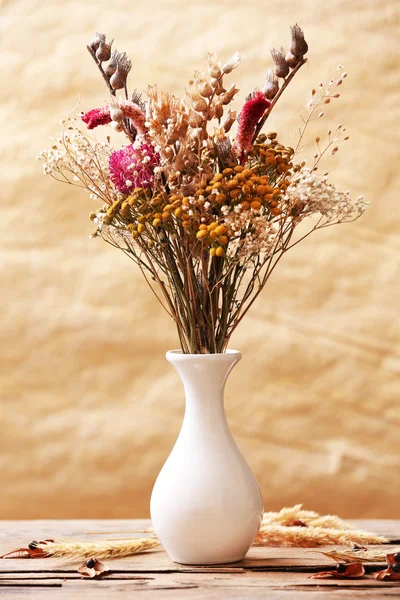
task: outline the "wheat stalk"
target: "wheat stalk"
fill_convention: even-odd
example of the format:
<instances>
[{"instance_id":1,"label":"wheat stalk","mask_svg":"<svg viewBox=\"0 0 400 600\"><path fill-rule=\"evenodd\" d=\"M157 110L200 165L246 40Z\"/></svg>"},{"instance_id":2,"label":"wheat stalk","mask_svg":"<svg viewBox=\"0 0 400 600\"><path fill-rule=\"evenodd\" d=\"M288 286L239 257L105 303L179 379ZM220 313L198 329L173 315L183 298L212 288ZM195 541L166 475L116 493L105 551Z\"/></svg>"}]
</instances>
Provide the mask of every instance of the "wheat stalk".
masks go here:
<instances>
[{"instance_id":1,"label":"wheat stalk","mask_svg":"<svg viewBox=\"0 0 400 600\"><path fill-rule=\"evenodd\" d=\"M157 547L161 544L157 538L137 538L116 542L109 542L105 541L93 542L69 541L70 540L59 539L53 542L38 543L36 547L41 549L45 555L57 558L74 559L86 559L94 557L98 560L121 558L129 556L149 550Z\"/></svg>"},{"instance_id":2,"label":"wheat stalk","mask_svg":"<svg viewBox=\"0 0 400 600\"><path fill-rule=\"evenodd\" d=\"M349 530L315 526L301 527L280 525L271 523L262 526L253 545L262 546L305 547L313 547L323 545L331 545L335 544L339 545L360 544L379 544L387 542L386 539L373 533L354 529Z\"/></svg>"},{"instance_id":3,"label":"wheat stalk","mask_svg":"<svg viewBox=\"0 0 400 600\"><path fill-rule=\"evenodd\" d=\"M386 563L386 557L388 553L388 548L384 549L378 548L371 548L373 549L357 550L354 551L350 549L341 551L335 549L335 550L320 552L329 558L332 558L335 562L346 563L352 563L356 562L367 563ZM400 548L390 548L390 553L400 552Z\"/></svg>"},{"instance_id":4,"label":"wheat stalk","mask_svg":"<svg viewBox=\"0 0 400 600\"><path fill-rule=\"evenodd\" d=\"M302 509L302 504L297 504L292 507L284 508L278 512L268 512L264 513L261 529L269 524L274 523L286 526L290 526L296 521L300 521L308 526L330 528L348 530L353 529L353 526L345 522L335 515L324 515L322 516L316 512Z\"/></svg>"}]
</instances>

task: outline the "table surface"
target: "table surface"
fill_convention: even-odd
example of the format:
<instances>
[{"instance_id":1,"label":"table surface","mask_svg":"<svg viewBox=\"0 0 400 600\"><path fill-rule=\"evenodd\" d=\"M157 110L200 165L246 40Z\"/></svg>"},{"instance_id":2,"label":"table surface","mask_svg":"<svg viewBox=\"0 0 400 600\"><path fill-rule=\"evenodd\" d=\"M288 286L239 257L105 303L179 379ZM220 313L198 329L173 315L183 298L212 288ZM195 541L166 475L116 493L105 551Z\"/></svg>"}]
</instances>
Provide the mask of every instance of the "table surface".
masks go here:
<instances>
[{"instance_id":1,"label":"table surface","mask_svg":"<svg viewBox=\"0 0 400 600\"><path fill-rule=\"evenodd\" d=\"M257 599L301 600L310 597L314 600L367 598L376 599L400 596L400 582L378 582L370 575L359 580L310 579L309 575L334 563L314 549L256 547L251 549L243 562L223 566L195 567L174 564L161 548L124 559L104 561L111 572L100 580L83 578L77 571L78 564L68 562L63 559L0 559L0 600L7 598L14 600L30 598L34 599L85 598L85 600L109 598L137 600L226 599L242 600ZM149 527L151 522L145 520L74 520L52 521L0 521L0 555L17 547L26 547L30 540L63 537L90 541L134 536L128 533ZM353 521L357 527L383 534L394 544L400 546L400 521L388 520ZM379 570L378 565L367 565L367 572Z\"/></svg>"}]
</instances>

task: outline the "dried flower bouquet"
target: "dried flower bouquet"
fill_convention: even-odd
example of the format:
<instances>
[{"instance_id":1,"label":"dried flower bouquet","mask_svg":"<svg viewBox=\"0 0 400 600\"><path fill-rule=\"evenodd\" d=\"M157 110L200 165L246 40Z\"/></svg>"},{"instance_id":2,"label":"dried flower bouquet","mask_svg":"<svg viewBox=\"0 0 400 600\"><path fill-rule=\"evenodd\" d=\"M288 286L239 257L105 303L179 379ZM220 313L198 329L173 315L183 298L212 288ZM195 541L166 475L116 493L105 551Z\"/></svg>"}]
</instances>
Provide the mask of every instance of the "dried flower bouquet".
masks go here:
<instances>
[{"instance_id":1,"label":"dried flower bouquet","mask_svg":"<svg viewBox=\"0 0 400 600\"><path fill-rule=\"evenodd\" d=\"M308 47L300 27L296 24L291 30L290 51L272 49L273 70L268 71L264 87L249 94L238 115L230 108L238 90L234 84L227 84L226 79L239 64L241 58L237 53L224 63L214 54L208 54L206 72L196 71L182 99L150 86L144 99L136 90L129 96L127 84L131 63L126 54L114 50L104 34L96 34L88 48L110 92L110 103L82 114L81 118L89 130L105 124L124 134L129 143L115 150L108 136L103 142L82 132L73 116L65 119L61 136L50 149L40 153L45 172L58 180L82 187L104 205L90 216L97 225L92 237L100 237L123 252L137 264L155 295L176 324L183 353L220 353L225 351L231 336L263 288L282 256L312 232L335 224L353 221L367 208L361 196L353 201L348 192L340 192L317 171L321 159L328 154L336 154L341 142L349 138L340 124L333 133L329 131L325 146L317 135L313 164L309 166L298 160L308 123L323 116L323 107L340 95L336 91L347 75L340 66L334 79L312 91L295 148L280 143L276 133L261 134L261 129L284 91L306 60ZM309 223L297 236L295 230L303 222ZM235 124L237 128L235 138L228 135Z\"/></svg>"}]
</instances>

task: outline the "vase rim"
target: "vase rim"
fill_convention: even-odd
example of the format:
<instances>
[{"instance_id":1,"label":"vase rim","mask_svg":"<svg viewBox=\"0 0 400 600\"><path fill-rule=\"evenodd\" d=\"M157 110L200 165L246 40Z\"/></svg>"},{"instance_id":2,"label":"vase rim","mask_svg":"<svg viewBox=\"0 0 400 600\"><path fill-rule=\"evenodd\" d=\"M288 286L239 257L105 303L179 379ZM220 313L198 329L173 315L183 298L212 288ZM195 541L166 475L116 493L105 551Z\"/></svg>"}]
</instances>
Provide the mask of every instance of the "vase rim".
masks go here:
<instances>
[{"instance_id":1,"label":"vase rim","mask_svg":"<svg viewBox=\"0 0 400 600\"><path fill-rule=\"evenodd\" d=\"M231 357L235 357L239 359L242 357L242 353L240 351L233 349L228 349L224 352L220 353L200 354L201 353L189 354L183 353L182 349L175 349L167 351L166 356L167 359L172 358L175 360L201 360L218 359L218 358L222 359L228 355Z\"/></svg>"}]
</instances>

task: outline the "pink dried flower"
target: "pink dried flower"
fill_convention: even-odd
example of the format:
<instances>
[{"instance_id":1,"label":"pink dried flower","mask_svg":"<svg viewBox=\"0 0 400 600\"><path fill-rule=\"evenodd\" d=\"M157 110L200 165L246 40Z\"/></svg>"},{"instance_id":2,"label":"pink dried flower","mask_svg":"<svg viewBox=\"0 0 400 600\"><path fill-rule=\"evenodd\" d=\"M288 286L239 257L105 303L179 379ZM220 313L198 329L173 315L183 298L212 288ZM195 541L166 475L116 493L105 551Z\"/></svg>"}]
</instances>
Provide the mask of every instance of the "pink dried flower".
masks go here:
<instances>
[{"instance_id":1,"label":"pink dried flower","mask_svg":"<svg viewBox=\"0 0 400 600\"><path fill-rule=\"evenodd\" d=\"M126 118L130 118L135 128L139 133L143 134L147 133L147 128L145 124L146 118L144 113L139 106L135 103L123 100L118 102L118 104L123 113Z\"/></svg>"},{"instance_id":2,"label":"pink dried flower","mask_svg":"<svg viewBox=\"0 0 400 600\"><path fill-rule=\"evenodd\" d=\"M110 178L118 190L123 193L129 195L135 187L150 187L154 179L154 169L159 165L160 159L159 155L151 144L144 143L139 145L136 141L134 145L129 145L122 149L114 151L111 155L109 160Z\"/></svg>"},{"instance_id":3,"label":"pink dried flower","mask_svg":"<svg viewBox=\"0 0 400 600\"><path fill-rule=\"evenodd\" d=\"M88 129L93 129L100 125L105 125L111 123L111 119L110 110L108 106L105 107L93 109L87 112L81 116L82 120L87 124Z\"/></svg>"},{"instance_id":4,"label":"pink dried flower","mask_svg":"<svg viewBox=\"0 0 400 600\"><path fill-rule=\"evenodd\" d=\"M253 137L256 125L263 116L265 112L269 107L271 103L262 92L256 92L244 105L239 116L239 124L236 139L236 148L240 153L247 153L251 150Z\"/></svg>"}]
</instances>

